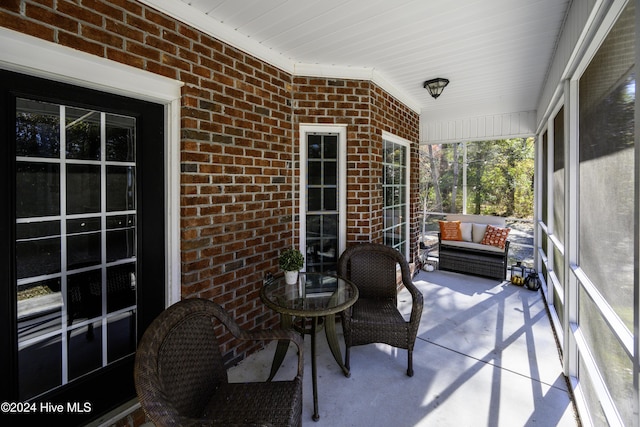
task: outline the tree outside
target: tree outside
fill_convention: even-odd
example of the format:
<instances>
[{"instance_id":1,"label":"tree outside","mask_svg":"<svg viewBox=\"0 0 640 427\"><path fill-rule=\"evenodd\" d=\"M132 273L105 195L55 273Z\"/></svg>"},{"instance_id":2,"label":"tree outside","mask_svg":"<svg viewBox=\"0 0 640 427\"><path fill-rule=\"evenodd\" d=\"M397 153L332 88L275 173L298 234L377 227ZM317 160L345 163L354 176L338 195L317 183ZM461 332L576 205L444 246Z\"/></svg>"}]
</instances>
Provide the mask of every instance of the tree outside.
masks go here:
<instances>
[{"instance_id":1,"label":"tree outside","mask_svg":"<svg viewBox=\"0 0 640 427\"><path fill-rule=\"evenodd\" d=\"M421 181L420 194L421 202L427 212L442 213L463 213L463 203L466 203L466 212L470 214L494 215L532 220L533 215L534 163L534 147L533 138L516 138L513 139L422 146L420 153ZM466 160L466 200L464 200L464 156L465 144L467 153Z\"/></svg>"}]
</instances>

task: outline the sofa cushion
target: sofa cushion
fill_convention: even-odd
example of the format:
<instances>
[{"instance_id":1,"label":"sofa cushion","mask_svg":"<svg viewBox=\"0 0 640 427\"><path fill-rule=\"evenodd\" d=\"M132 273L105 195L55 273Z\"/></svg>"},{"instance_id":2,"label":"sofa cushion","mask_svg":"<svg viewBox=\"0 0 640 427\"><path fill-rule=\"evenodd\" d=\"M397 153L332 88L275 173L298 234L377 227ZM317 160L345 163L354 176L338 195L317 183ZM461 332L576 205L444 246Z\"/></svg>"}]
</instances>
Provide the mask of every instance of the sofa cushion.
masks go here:
<instances>
[{"instance_id":1,"label":"sofa cushion","mask_svg":"<svg viewBox=\"0 0 640 427\"><path fill-rule=\"evenodd\" d=\"M439 221L441 237L441 239L445 240L449 240L456 241L462 240L460 228L460 221Z\"/></svg>"},{"instance_id":2,"label":"sofa cushion","mask_svg":"<svg viewBox=\"0 0 640 427\"><path fill-rule=\"evenodd\" d=\"M471 242L472 240L472 224L470 223L461 222L460 224L461 240L464 241Z\"/></svg>"},{"instance_id":3,"label":"sofa cushion","mask_svg":"<svg viewBox=\"0 0 640 427\"><path fill-rule=\"evenodd\" d=\"M472 241L475 243L481 243L481 242L484 237L486 231L487 225L488 224L473 223L472 226Z\"/></svg>"},{"instance_id":4,"label":"sofa cushion","mask_svg":"<svg viewBox=\"0 0 640 427\"><path fill-rule=\"evenodd\" d=\"M446 247L460 248L467 249L471 249L478 250L500 254L504 254L504 248L501 248L494 246L477 243L462 241L442 241L441 244Z\"/></svg>"},{"instance_id":5,"label":"sofa cushion","mask_svg":"<svg viewBox=\"0 0 640 427\"><path fill-rule=\"evenodd\" d=\"M499 248L504 249L506 241L510 232L510 228L493 226L494 225L487 225L485 234L481 242L481 244L494 246Z\"/></svg>"}]
</instances>

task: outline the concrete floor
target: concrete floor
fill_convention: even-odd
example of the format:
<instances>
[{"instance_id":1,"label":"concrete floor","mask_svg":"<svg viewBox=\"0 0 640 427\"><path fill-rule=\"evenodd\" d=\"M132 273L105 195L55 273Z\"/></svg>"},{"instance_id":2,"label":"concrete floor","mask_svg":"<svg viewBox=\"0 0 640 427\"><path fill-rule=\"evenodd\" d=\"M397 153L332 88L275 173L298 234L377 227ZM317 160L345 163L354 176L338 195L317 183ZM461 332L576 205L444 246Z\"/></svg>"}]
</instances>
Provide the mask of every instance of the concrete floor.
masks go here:
<instances>
[{"instance_id":1,"label":"concrete floor","mask_svg":"<svg viewBox=\"0 0 640 427\"><path fill-rule=\"evenodd\" d=\"M541 294L505 282L440 271L428 272L420 271L413 280L424 295L424 308L414 352L414 377L406 377L407 352L379 344L354 347L351 353L351 378L345 377L331 355L322 332L318 334L318 392L320 420L315 423L311 418L313 411L311 368L310 337L305 338L305 362L303 424L307 426L349 427L474 426L579 426L562 372L558 352ZM229 372L230 381L264 380L268 375L275 347L270 347L243 361ZM295 353L291 348L275 380L293 377L295 370ZM410 312L410 299L406 291L398 295L402 313ZM342 332L338 326L339 339L344 353Z\"/></svg>"}]
</instances>

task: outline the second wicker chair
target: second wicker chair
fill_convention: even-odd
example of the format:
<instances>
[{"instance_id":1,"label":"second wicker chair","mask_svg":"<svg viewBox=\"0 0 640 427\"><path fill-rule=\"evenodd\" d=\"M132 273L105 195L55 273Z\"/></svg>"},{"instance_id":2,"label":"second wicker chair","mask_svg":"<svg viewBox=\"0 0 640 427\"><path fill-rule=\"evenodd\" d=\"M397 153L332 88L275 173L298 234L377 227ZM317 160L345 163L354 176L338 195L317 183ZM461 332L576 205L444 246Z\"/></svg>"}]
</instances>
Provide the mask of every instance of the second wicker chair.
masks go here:
<instances>
[{"instance_id":1,"label":"second wicker chair","mask_svg":"<svg viewBox=\"0 0 640 427\"><path fill-rule=\"evenodd\" d=\"M344 312L342 316L346 348L345 366L350 369L350 347L374 343L382 343L408 350L408 359L407 376L413 376L413 349L423 308L423 296L413 283L407 261L401 253L385 245L372 243L362 243L347 248L340 258L338 264L338 274L354 283L359 289L359 299L352 307ZM410 317L407 322L397 308L397 265L399 265L403 284L412 296L412 305Z\"/></svg>"}]
</instances>

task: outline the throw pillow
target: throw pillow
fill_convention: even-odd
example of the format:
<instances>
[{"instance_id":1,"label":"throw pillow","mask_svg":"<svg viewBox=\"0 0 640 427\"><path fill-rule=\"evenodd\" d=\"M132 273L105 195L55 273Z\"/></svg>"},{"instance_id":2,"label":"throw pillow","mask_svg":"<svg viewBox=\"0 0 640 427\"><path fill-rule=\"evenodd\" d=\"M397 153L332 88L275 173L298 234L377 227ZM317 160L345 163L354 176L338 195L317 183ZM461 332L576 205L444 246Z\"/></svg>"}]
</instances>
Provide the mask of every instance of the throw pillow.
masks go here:
<instances>
[{"instance_id":1,"label":"throw pillow","mask_svg":"<svg viewBox=\"0 0 640 427\"><path fill-rule=\"evenodd\" d=\"M460 225L461 235L461 239L464 241L471 242L472 240L472 224L470 223L461 222Z\"/></svg>"},{"instance_id":2,"label":"throw pillow","mask_svg":"<svg viewBox=\"0 0 640 427\"><path fill-rule=\"evenodd\" d=\"M495 246L504 249L505 245L508 235L510 231L510 228L503 228L491 225L487 225L486 231L481 243L487 245Z\"/></svg>"},{"instance_id":3,"label":"throw pillow","mask_svg":"<svg viewBox=\"0 0 640 427\"><path fill-rule=\"evenodd\" d=\"M463 239L461 237L460 226L460 221L439 221L440 226L441 240L454 240L458 241Z\"/></svg>"},{"instance_id":4,"label":"throw pillow","mask_svg":"<svg viewBox=\"0 0 640 427\"><path fill-rule=\"evenodd\" d=\"M487 224L481 224L473 223L472 226L472 241L475 243L480 243L482 240L486 231Z\"/></svg>"}]
</instances>

